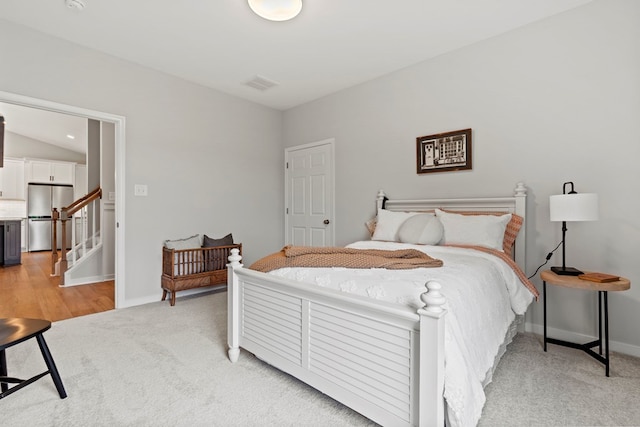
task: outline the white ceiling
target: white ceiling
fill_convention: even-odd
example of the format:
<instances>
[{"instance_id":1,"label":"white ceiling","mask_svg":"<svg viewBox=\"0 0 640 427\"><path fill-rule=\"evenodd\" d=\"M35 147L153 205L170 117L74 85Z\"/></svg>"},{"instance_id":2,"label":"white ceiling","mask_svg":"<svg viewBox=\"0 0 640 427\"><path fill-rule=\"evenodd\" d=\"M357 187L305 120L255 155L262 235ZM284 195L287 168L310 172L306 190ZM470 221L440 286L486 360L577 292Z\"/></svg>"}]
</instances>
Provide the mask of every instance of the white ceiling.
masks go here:
<instances>
[{"instance_id":1,"label":"white ceiling","mask_svg":"<svg viewBox=\"0 0 640 427\"><path fill-rule=\"evenodd\" d=\"M252 13L245 0L82 0L87 6L82 10L66 8L65 0L1 0L0 17L79 44L243 98L274 108L284 110L456 49L587 3L592 0L303 0L303 10L293 21L269 22ZM259 91L244 84L257 75L276 81L278 85L266 91Z\"/></svg>"},{"instance_id":2,"label":"white ceiling","mask_svg":"<svg viewBox=\"0 0 640 427\"><path fill-rule=\"evenodd\" d=\"M87 145L87 119L80 117L4 103L0 103L0 115L4 116L6 123L5 127L6 131L18 134L79 153L86 153ZM74 139L70 138L66 135L72 135Z\"/></svg>"},{"instance_id":3,"label":"white ceiling","mask_svg":"<svg viewBox=\"0 0 640 427\"><path fill-rule=\"evenodd\" d=\"M67 8L65 0L2 0L0 18L157 70L276 109L285 110L394 71L584 4L590 0L303 0L303 10L293 21L271 22L254 15L245 0L82 0L86 6L83 10ZM7 130L78 152L84 152L86 145L86 119L0 103L0 113L7 118ZM263 92L244 84L258 75L279 84ZM66 137L67 133L75 136L74 141Z\"/></svg>"}]
</instances>

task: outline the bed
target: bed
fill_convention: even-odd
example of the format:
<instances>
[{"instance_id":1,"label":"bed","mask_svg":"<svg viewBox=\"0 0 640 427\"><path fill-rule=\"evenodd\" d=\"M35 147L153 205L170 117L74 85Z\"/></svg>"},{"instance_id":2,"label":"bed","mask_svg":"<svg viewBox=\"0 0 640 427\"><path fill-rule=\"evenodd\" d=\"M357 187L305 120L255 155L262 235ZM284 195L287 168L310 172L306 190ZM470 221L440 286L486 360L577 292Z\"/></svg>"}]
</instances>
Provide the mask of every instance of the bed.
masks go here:
<instances>
[{"instance_id":1,"label":"bed","mask_svg":"<svg viewBox=\"0 0 640 427\"><path fill-rule=\"evenodd\" d=\"M491 274L503 274L505 261L474 248L449 246L441 247L379 241L362 241L349 246L359 249L386 249L409 248L435 253L445 259L445 267L419 270L438 272L436 280L427 278L420 283L424 291L414 290L418 302L403 304L384 298L362 296L356 289L358 280L367 282L368 278L338 279L336 283L347 283L351 292L324 286L312 286L297 279L310 273L295 269L284 269L266 273L245 268L237 251L232 251L228 266L228 355L232 362L237 361L242 348L275 367L294 376L381 425L403 425L440 426L476 424L484 402L477 393L490 379L492 370L513 333L517 318L537 295L534 287L524 290L516 284L493 294L483 287L473 298L487 293L486 303L467 302L471 307L449 312L449 306L460 306L459 286L467 284L454 274L457 260L465 264L486 264ZM526 189L520 182L511 197L452 199L392 200L380 191L376 200L379 218L392 212L402 213L451 212L500 217L513 213L524 222L526 215ZM508 324L490 332L485 340L493 342L490 349L466 348L472 344L455 344L461 338L453 332L493 311L499 311ZM526 230L522 225L509 253L521 269L518 280L524 279ZM463 366L471 360L487 358L493 358L483 378L467 373L467 378L458 371L473 372L479 368ZM470 394L444 381L464 383L460 388L475 388ZM312 281L323 282L317 277L329 277L321 270ZM460 277L485 276L477 273L460 273ZM416 283L416 277L412 276L403 283ZM473 311L486 310L474 318ZM334 269L340 275L347 269ZM392 279L388 272L380 277ZM463 364L454 370L454 362Z\"/></svg>"}]
</instances>

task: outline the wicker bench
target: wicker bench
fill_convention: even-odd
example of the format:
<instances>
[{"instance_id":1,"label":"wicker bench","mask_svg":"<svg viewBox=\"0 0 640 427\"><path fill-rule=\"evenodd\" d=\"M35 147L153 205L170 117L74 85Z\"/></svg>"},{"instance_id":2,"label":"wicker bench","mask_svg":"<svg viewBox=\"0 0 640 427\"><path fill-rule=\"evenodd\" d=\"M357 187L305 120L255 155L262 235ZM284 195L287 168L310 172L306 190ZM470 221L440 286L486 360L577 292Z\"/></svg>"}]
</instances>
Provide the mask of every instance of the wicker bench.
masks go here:
<instances>
[{"instance_id":1,"label":"wicker bench","mask_svg":"<svg viewBox=\"0 0 640 427\"><path fill-rule=\"evenodd\" d=\"M191 249L183 249L179 250L163 247L163 255L161 285L163 290L162 301L166 299L167 293L171 293L170 302L171 306L175 305L176 292L184 290L220 284L227 285L227 264L231 249L238 248L242 253L242 244L232 244L234 245Z\"/></svg>"}]
</instances>

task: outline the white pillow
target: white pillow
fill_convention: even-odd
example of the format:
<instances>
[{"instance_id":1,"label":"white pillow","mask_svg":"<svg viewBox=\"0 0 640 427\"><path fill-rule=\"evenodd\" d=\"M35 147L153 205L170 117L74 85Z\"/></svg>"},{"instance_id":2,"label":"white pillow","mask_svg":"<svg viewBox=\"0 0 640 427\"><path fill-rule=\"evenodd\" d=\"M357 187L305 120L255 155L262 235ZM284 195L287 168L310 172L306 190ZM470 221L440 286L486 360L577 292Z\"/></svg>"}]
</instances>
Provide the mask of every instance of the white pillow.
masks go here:
<instances>
[{"instance_id":1,"label":"white pillow","mask_svg":"<svg viewBox=\"0 0 640 427\"><path fill-rule=\"evenodd\" d=\"M501 216L487 215L463 215L446 212L436 209L435 211L436 215L440 220L444 228L443 244L460 244L481 246L499 250L503 250L503 243L506 226L511 219L512 214L506 214Z\"/></svg>"},{"instance_id":2,"label":"white pillow","mask_svg":"<svg viewBox=\"0 0 640 427\"><path fill-rule=\"evenodd\" d=\"M418 214L407 219L400 227L398 233L399 241L403 243L407 243L429 245L437 245L442 238L444 230L442 223L436 218L434 214L426 213L424 214Z\"/></svg>"},{"instance_id":3,"label":"white pillow","mask_svg":"<svg viewBox=\"0 0 640 427\"><path fill-rule=\"evenodd\" d=\"M204 265L202 251L198 250L179 254L177 253L174 254L174 275L194 274L204 271ZM199 249L202 245L201 236L198 234L185 239L169 240L164 241L164 246L170 249L178 250L195 249Z\"/></svg>"},{"instance_id":4,"label":"white pillow","mask_svg":"<svg viewBox=\"0 0 640 427\"><path fill-rule=\"evenodd\" d=\"M184 249L188 249L201 248L202 244L201 238L199 234L195 235L187 238L174 240L164 240L164 246L170 249L180 250Z\"/></svg>"},{"instance_id":5,"label":"white pillow","mask_svg":"<svg viewBox=\"0 0 640 427\"><path fill-rule=\"evenodd\" d=\"M398 242L398 231L403 222L409 218L417 214L416 212L396 212L382 209L378 212L376 228L371 240L384 241L389 241Z\"/></svg>"}]
</instances>

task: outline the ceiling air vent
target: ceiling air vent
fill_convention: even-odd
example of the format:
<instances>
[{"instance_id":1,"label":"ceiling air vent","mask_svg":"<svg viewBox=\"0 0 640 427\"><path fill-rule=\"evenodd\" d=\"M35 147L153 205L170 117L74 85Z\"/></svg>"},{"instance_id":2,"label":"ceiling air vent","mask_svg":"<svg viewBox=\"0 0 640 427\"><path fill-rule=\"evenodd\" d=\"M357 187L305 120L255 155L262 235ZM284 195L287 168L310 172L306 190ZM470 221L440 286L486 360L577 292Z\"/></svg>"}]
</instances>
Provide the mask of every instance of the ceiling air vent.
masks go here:
<instances>
[{"instance_id":1,"label":"ceiling air vent","mask_svg":"<svg viewBox=\"0 0 640 427\"><path fill-rule=\"evenodd\" d=\"M254 78L244 83L246 85L258 90L263 91L267 90L280 84L263 76L257 75Z\"/></svg>"}]
</instances>

